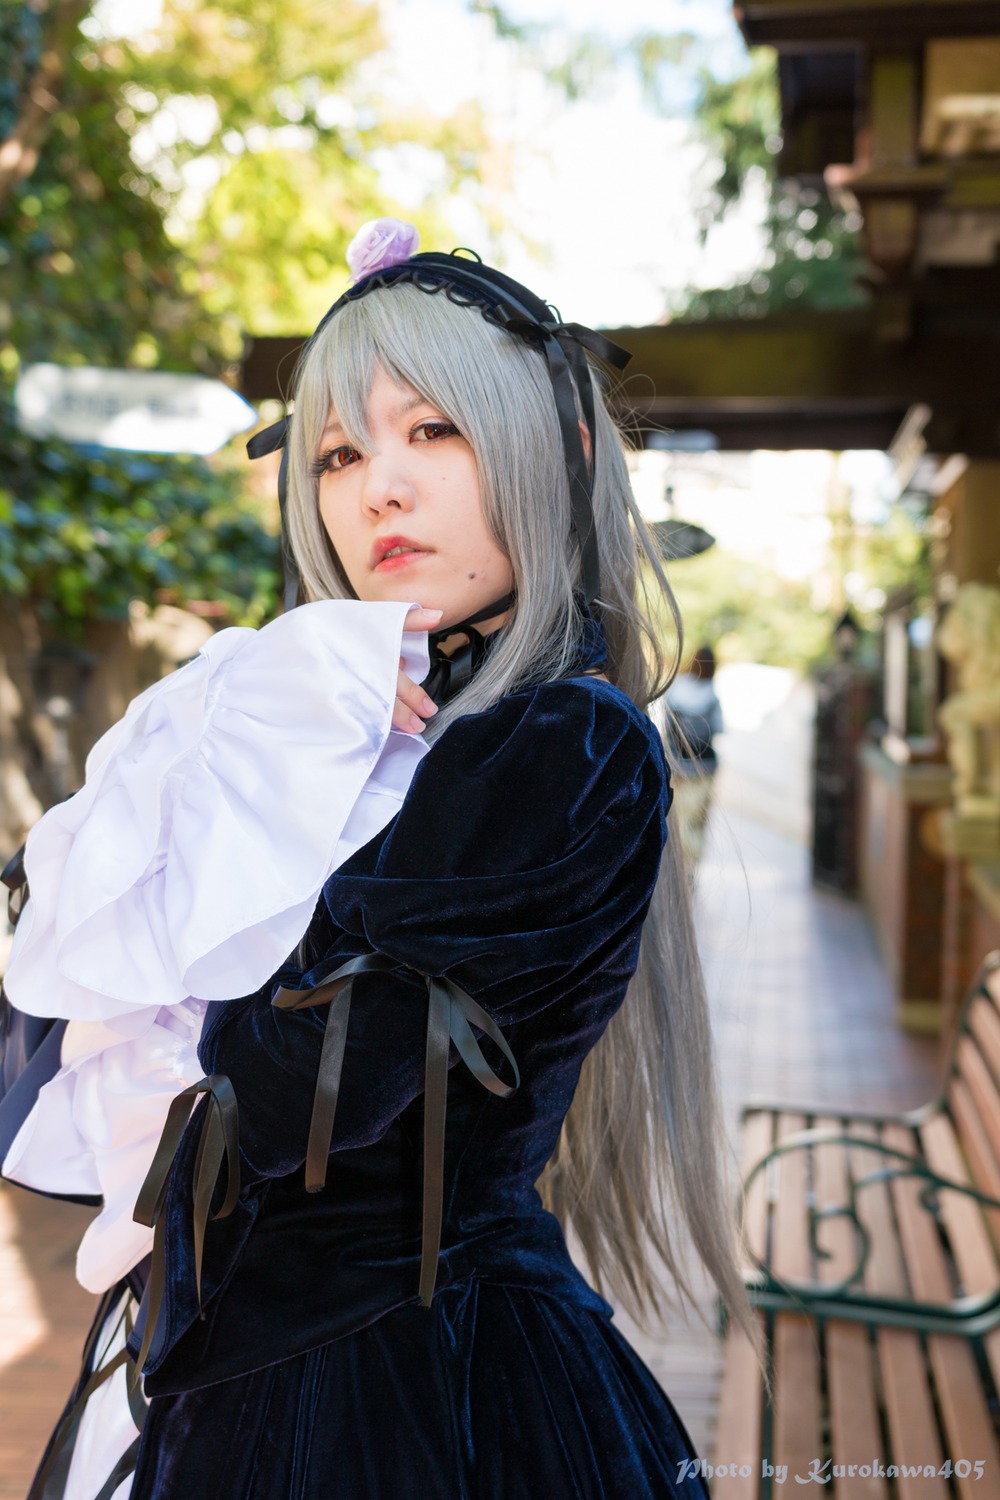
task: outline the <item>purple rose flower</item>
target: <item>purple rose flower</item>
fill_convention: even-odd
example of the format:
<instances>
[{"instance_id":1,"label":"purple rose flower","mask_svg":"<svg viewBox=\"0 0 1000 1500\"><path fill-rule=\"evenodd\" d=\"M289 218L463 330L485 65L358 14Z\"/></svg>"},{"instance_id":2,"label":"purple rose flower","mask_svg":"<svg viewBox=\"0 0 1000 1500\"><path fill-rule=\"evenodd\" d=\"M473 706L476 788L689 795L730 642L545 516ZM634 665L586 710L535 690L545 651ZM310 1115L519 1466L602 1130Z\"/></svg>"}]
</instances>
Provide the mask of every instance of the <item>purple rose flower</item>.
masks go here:
<instances>
[{"instance_id":1,"label":"purple rose flower","mask_svg":"<svg viewBox=\"0 0 1000 1500\"><path fill-rule=\"evenodd\" d=\"M354 282L375 272L403 262L416 252L419 242L419 233L413 225L392 217L385 217L364 223L348 246L346 258Z\"/></svg>"}]
</instances>

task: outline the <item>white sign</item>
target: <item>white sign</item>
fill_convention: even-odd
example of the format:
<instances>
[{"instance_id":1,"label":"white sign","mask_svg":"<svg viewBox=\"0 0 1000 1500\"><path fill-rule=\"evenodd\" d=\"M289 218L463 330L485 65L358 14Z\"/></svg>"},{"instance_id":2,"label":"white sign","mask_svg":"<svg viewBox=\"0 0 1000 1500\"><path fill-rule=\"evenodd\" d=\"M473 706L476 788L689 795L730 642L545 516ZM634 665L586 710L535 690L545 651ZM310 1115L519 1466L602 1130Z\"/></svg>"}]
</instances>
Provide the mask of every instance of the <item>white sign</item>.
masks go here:
<instances>
[{"instance_id":1,"label":"white sign","mask_svg":"<svg viewBox=\"0 0 1000 1500\"><path fill-rule=\"evenodd\" d=\"M19 427L34 438L56 437L70 442L143 452L209 454L257 422L257 412L226 384L197 375L65 366L43 363L24 367L17 382L15 402Z\"/></svg>"}]
</instances>

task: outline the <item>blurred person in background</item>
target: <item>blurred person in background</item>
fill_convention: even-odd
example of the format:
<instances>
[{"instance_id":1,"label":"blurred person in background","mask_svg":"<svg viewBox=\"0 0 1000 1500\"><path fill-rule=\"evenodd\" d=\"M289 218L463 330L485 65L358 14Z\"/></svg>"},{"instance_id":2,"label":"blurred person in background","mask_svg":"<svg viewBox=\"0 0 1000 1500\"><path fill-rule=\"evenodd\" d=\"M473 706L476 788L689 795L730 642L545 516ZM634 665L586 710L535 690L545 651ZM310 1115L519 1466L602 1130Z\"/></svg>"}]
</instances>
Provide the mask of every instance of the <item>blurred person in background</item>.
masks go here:
<instances>
[{"instance_id":1,"label":"blurred person in background","mask_svg":"<svg viewBox=\"0 0 1000 1500\"><path fill-rule=\"evenodd\" d=\"M677 674L665 693L665 729L675 771L674 787L675 807L682 846L692 866L696 865L703 851L705 830L711 806L713 785L718 763L714 741L724 728L721 706L714 687L716 660L712 646L703 643L696 651L687 670Z\"/></svg>"}]
</instances>

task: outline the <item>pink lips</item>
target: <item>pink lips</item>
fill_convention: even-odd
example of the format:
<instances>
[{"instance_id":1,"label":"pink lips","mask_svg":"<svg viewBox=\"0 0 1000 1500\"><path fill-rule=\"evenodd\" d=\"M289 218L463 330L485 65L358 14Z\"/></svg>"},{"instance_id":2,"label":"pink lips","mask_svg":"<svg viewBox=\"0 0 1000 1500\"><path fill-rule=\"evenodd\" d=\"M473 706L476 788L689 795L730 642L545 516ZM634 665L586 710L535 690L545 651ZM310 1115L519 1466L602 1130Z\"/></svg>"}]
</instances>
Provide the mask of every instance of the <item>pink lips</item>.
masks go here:
<instances>
[{"instance_id":1,"label":"pink lips","mask_svg":"<svg viewBox=\"0 0 1000 1500\"><path fill-rule=\"evenodd\" d=\"M385 536L377 539L372 550L372 569L378 571L393 571L415 561L419 557L429 555L429 550L421 547L411 539L401 536ZM408 549L401 552L396 552L398 548ZM395 552L396 556L387 555Z\"/></svg>"}]
</instances>

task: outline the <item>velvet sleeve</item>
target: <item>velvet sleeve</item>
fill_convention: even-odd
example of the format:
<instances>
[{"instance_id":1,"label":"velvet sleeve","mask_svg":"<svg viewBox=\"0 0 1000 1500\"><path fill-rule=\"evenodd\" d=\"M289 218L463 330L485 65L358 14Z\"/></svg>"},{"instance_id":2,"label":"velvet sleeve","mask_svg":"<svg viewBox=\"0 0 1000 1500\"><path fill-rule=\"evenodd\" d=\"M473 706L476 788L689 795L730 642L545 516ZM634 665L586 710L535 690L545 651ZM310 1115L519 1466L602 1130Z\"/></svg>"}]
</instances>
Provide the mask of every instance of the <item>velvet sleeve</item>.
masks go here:
<instances>
[{"instance_id":1,"label":"velvet sleeve","mask_svg":"<svg viewBox=\"0 0 1000 1500\"><path fill-rule=\"evenodd\" d=\"M400 965L393 973L362 975L355 983L332 1148L359 1147L379 1138L422 1089L428 999L421 975L445 976L466 991L503 1030L553 1006L603 965L635 964L632 948L623 960L616 940L644 914L658 871L669 795L659 738L646 717L608 684L580 680L554 683L504 699L487 712L456 721L420 764L400 811L376 849L361 850L327 881L319 929L336 935L333 948L306 972L283 971L279 982L299 989L317 985L349 957L371 950ZM281 1176L297 1169L303 1158L326 1010L274 1011L268 989L247 1000L213 1007L201 1051L205 1069L230 1075L239 1100L241 1146L254 1175Z\"/></svg>"}]
</instances>

